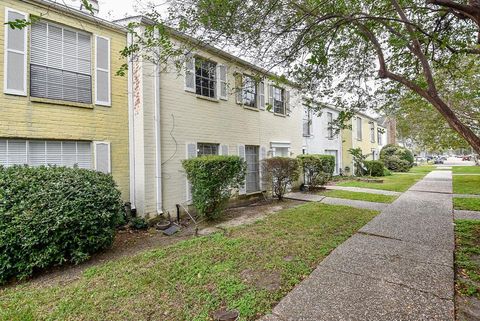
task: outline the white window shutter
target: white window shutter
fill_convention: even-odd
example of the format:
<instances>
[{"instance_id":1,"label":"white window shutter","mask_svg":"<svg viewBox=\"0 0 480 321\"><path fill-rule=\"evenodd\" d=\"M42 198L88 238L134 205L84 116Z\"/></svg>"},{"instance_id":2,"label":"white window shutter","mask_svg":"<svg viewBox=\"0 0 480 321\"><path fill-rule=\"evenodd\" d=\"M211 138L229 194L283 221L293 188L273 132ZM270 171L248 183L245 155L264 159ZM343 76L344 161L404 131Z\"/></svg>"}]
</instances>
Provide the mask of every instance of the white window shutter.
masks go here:
<instances>
[{"instance_id":1,"label":"white window shutter","mask_svg":"<svg viewBox=\"0 0 480 321\"><path fill-rule=\"evenodd\" d=\"M96 96L95 104L103 106L111 106L111 83L110 60L110 39L96 35L95 38L96 51L95 60L96 71L95 76L95 98Z\"/></svg>"},{"instance_id":2,"label":"white window shutter","mask_svg":"<svg viewBox=\"0 0 480 321\"><path fill-rule=\"evenodd\" d=\"M265 110L265 83L263 80L258 83L258 105L260 110Z\"/></svg>"},{"instance_id":3,"label":"white window shutter","mask_svg":"<svg viewBox=\"0 0 480 321\"><path fill-rule=\"evenodd\" d=\"M238 148L238 155L241 159L245 161L245 145L240 145L239 143ZM244 183L239 189L239 194L241 195L245 195L246 193L246 177Z\"/></svg>"},{"instance_id":4,"label":"white window shutter","mask_svg":"<svg viewBox=\"0 0 480 321\"><path fill-rule=\"evenodd\" d=\"M111 158L110 143L108 142L94 142L94 151L95 157L94 162L96 171L102 172L107 174L111 172Z\"/></svg>"},{"instance_id":5,"label":"white window shutter","mask_svg":"<svg viewBox=\"0 0 480 321\"><path fill-rule=\"evenodd\" d=\"M274 104L273 89L274 89L273 85L269 84L268 86L269 102L268 102L270 106L269 112L274 112Z\"/></svg>"},{"instance_id":6,"label":"white window shutter","mask_svg":"<svg viewBox=\"0 0 480 321\"><path fill-rule=\"evenodd\" d=\"M23 140L8 140L7 143L7 164L8 166L19 165L23 165L28 164L27 153L27 141Z\"/></svg>"},{"instance_id":7,"label":"white window shutter","mask_svg":"<svg viewBox=\"0 0 480 321\"><path fill-rule=\"evenodd\" d=\"M288 115L288 117L291 113L290 95L290 91L285 89L285 105L286 115Z\"/></svg>"},{"instance_id":8,"label":"white window shutter","mask_svg":"<svg viewBox=\"0 0 480 321\"><path fill-rule=\"evenodd\" d=\"M259 173L260 177L260 187L261 191L263 191L267 188L264 187L263 178L263 162L267 157L267 151L265 146L261 146L260 149L259 157L260 163L260 169Z\"/></svg>"},{"instance_id":9,"label":"white window shutter","mask_svg":"<svg viewBox=\"0 0 480 321\"><path fill-rule=\"evenodd\" d=\"M4 93L23 96L27 96L27 27L20 29L13 29L7 24L5 24L4 59ZM8 22L18 20L28 20L28 14L11 9L7 8L5 10L5 22Z\"/></svg>"},{"instance_id":10,"label":"white window shutter","mask_svg":"<svg viewBox=\"0 0 480 321\"><path fill-rule=\"evenodd\" d=\"M227 67L224 65L219 65L217 66L218 84L218 88L219 98L223 100L228 100L228 94L227 89L228 91L227 71Z\"/></svg>"},{"instance_id":11,"label":"white window shutter","mask_svg":"<svg viewBox=\"0 0 480 321\"><path fill-rule=\"evenodd\" d=\"M195 143L187 143L186 148L186 157L187 159L191 159L197 157L197 144ZM191 204L192 198L192 187L187 178L186 181L186 199L187 203Z\"/></svg>"},{"instance_id":12,"label":"white window shutter","mask_svg":"<svg viewBox=\"0 0 480 321\"><path fill-rule=\"evenodd\" d=\"M238 73L235 76L235 84L236 102L238 104L243 104L243 82L242 75Z\"/></svg>"},{"instance_id":13,"label":"white window shutter","mask_svg":"<svg viewBox=\"0 0 480 321\"><path fill-rule=\"evenodd\" d=\"M227 156L229 155L229 146L227 145L221 145L220 148L220 155Z\"/></svg>"},{"instance_id":14,"label":"white window shutter","mask_svg":"<svg viewBox=\"0 0 480 321\"><path fill-rule=\"evenodd\" d=\"M195 59L191 54L187 54L185 58L185 90L187 91L194 92L196 91L195 84Z\"/></svg>"}]
</instances>

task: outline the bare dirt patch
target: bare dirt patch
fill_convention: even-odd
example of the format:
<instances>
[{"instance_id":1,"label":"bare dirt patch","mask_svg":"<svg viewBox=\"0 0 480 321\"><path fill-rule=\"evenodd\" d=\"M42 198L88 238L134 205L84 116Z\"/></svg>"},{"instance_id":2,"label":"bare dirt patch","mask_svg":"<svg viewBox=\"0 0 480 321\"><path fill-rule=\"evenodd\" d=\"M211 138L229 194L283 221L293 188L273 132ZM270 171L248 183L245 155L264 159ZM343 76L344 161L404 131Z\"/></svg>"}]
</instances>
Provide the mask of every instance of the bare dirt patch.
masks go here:
<instances>
[{"instance_id":1,"label":"bare dirt patch","mask_svg":"<svg viewBox=\"0 0 480 321\"><path fill-rule=\"evenodd\" d=\"M51 268L40 272L35 275L28 281L38 286L70 283L80 278L83 272L88 268L124 257L132 256L146 250L164 247L195 236L195 228L192 222L184 219L181 223L182 227L180 231L172 236L165 236L163 233L152 228L146 231L119 230L111 248L96 254L88 261L78 265L69 265ZM304 203L297 201L286 201L280 202L273 200L262 200L253 201L249 204L244 206L226 209L223 221L211 222L205 222L201 224L200 229L204 235L221 231L228 228L252 223L263 218L268 215L285 209L297 206ZM7 286L14 286L19 284L15 282Z\"/></svg>"}]
</instances>

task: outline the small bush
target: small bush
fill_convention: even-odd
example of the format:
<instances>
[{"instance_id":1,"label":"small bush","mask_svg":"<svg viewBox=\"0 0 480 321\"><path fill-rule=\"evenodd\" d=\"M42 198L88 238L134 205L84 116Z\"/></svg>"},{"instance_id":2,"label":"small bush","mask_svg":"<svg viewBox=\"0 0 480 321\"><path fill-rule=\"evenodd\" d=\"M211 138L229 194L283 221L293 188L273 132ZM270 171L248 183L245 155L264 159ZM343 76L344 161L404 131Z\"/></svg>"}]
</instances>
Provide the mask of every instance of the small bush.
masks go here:
<instances>
[{"instance_id":1,"label":"small bush","mask_svg":"<svg viewBox=\"0 0 480 321\"><path fill-rule=\"evenodd\" d=\"M412 166L408 162L408 161L401 159L397 156L388 156L390 157L386 157L382 160L386 168L392 171L397 172L408 172Z\"/></svg>"},{"instance_id":2,"label":"small bush","mask_svg":"<svg viewBox=\"0 0 480 321\"><path fill-rule=\"evenodd\" d=\"M366 174L370 176L377 177L385 176L384 175L385 167L382 161L368 161L366 160L363 162L366 169Z\"/></svg>"},{"instance_id":3,"label":"small bush","mask_svg":"<svg viewBox=\"0 0 480 321\"><path fill-rule=\"evenodd\" d=\"M77 264L88 259L91 254L108 247L112 244L116 227L123 215L123 208L119 193L111 176L97 172L76 168L54 167L35 167L17 166L6 168L0 166L0 283L16 278L22 279L28 277L36 270L66 263Z\"/></svg>"},{"instance_id":4,"label":"small bush","mask_svg":"<svg viewBox=\"0 0 480 321\"><path fill-rule=\"evenodd\" d=\"M367 173L367 169L365 165L365 162L368 156L369 155L364 155L361 148L350 148L348 151L352 158L355 170L355 175L358 176L363 176Z\"/></svg>"},{"instance_id":5,"label":"small bush","mask_svg":"<svg viewBox=\"0 0 480 321\"><path fill-rule=\"evenodd\" d=\"M388 144L383 147L380 153L380 159L385 165L389 170L402 172L406 172L413 166L414 162L414 157L412 153L407 149L403 147L396 145Z\"/></svg>"},{"instance_id":6,"label":"small bush","mask_svg":"<svg viewBox=\"0 0 480 321\"><path fill-rule=\"evenodd\" d=\"M286 157L274 157L269 159L265 159L262 164L263 174L263 180L266 186L270 186L271 189L274 196L281 200L287 191L288 186L290 186L298 180L299 176L299 163L297 159L290 158Z\"/></svg>"},{"instance_id":7,"label":"small bush","mask_svg":"<svg viewBox=\"0 0 480 321\"><path fill-rule=\"evenodd\" d=\"M299 162L305 176L306 181L305 183L313 187L322 186L329 182L332 178L335 168L335 157L331 155L308 154L310 155L298 155Z\"/></svg>"},{"instance_id":8,"label":"small bush","mask_svg":"<svg viewBox=\"0 0 480 321\"><path fill-rule=\"evenodd\" d=\"M392 176L392 172L386 168L384 168L384 172L383 176Z\"/></svg>"},{"instance_id":9,"label":"small bush","mask_svg":"<svg viewBox=\"0 0 480 321\"><path fill-rule=\"evenodd\" d=\"M192 198L193 204L199 213L210 219L214 219L219 217L225 204L231 196L232 190L240 187L244 182L246 171L246 162L237 156L215 156L207 156L184 160L182 163L192 187Z\"/></svg>"},{"instance_id":10,"label":"small bush","mask_svg":"<svg viewBox=\"0 0 480 321\"><path fill-rule=\"evenodd\" d=\"M130 226L132 229L139 230L144 230L148 228L148 224L146 220L144 218L140 217L135 217L130 220Z\"/></svg>"}]
</instances>

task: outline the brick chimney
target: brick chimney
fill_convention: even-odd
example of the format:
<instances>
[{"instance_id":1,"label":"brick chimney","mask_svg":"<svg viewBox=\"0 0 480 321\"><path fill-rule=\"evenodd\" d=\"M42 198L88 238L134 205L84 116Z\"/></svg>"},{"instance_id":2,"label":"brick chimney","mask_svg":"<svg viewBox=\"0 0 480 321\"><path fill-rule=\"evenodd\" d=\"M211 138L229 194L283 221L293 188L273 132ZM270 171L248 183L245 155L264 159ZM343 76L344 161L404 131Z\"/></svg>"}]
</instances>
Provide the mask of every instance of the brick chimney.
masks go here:
<instances>
[{"instance_id":1,"label":"brick chimney","mask_svg":"<svg viewBox=\"0 0 480 321\"><path fill-rule=\"evenodd\" d=\"M97 15L99 11L99 7L98 0L86 0L92 7L92 11L89 10L84 4L85 0L80 0L81 4L80 5L80 10L88 13L93 15Z\"/></svg>"}]
</instances>

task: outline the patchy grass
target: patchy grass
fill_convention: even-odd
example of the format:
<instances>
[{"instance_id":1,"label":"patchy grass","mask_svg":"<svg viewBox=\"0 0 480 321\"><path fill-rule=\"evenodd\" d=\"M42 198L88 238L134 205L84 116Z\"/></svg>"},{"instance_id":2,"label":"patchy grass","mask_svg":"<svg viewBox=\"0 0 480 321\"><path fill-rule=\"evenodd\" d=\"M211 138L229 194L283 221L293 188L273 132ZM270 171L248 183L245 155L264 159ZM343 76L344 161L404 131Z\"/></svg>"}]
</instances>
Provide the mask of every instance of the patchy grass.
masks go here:
<instances>
[{"instance_id":1,"label":"patchy grass","mask_svg":"<svg viewBox=\"0 0 480 321\"><path fill-rule=\"evenodd\" d=\"M242 320L253 320L270 311L272 307L298 283L310 273L325 256L374 217L378 212L347 207L315 203L311 203L282 211L252 225L231 229L225 234L215 234L211 236L195 238L162 248L148 251L138 255L113 261L100 266L87 269L78 280L67 284L39 285L29 283L0 290L0 320L201 320L208 320L214 312L222 308L239 310Z\"/></svg>"},{"instance_id":2,"label":"patchy grass","mask_svg":"<svg viewBox=\"0 0 480 321\"><path fill-rule=\"evenodd\" d=\"M471 173L476 174L480 174L480 166L453 166L452 168L453 174L469 174Z\"/></svg>"},{"instance_id":3,"label":"patchy grass","mask_svg":"<svg viewBox=\"0 0 480 321\"><path fill-rule=\"evenodd\" d=\"M455 220L456 243L455 260L456 276L456 284L457 292L462 296L464 296L480 298L480 221L468 220Z\"/></svg>"},{"instance_id":4,"label":"patchy grass","mask_svg":"<svg viewBox=\"0 0 480 321\"><path fill-rule=\"evenodd\" d=\"M424 177L424 174L420 174L414 175L415 174L408 175L395 173L390 176L380 177L385 181L382 183L369 182L355 181L348 181L336 184L340 186L345 186L367 188L403 192L407 190L418 181Z\"/></svg>"},{"instance_id":5,"label":"patchy grass","mask_svg":"<svg viewBox=\"0 0 480 321\"><path fill-rule=\"evenodd\" d=\"M454 193L459 194L480 194L480 175L464 175L462 176L453 176L453 189Z\"/></svg>"},{"instance_id":6,"label":"patchy grass","mask_svg":"<svg viewBox=\"0 0 480 321\"><path fill-rule=\"evenodd\" d=\"M397 196L384 195L378 194L359 192L355 192L339 190L329 190L318 193L321 195L338 198L356 200L383 203L391 203L396 200Z\"/></svg>"},{"instance_id":7,"label":"patchy grass","mask_svg":"<svg viewBox=\"0 0 480 321\"><path fill-rule=\"evenodd\" d=\"M454 207L455 209L459 210L463 210L480 211L480 198L455 198L453 199Z\"/></svg>"}]
</instances>

